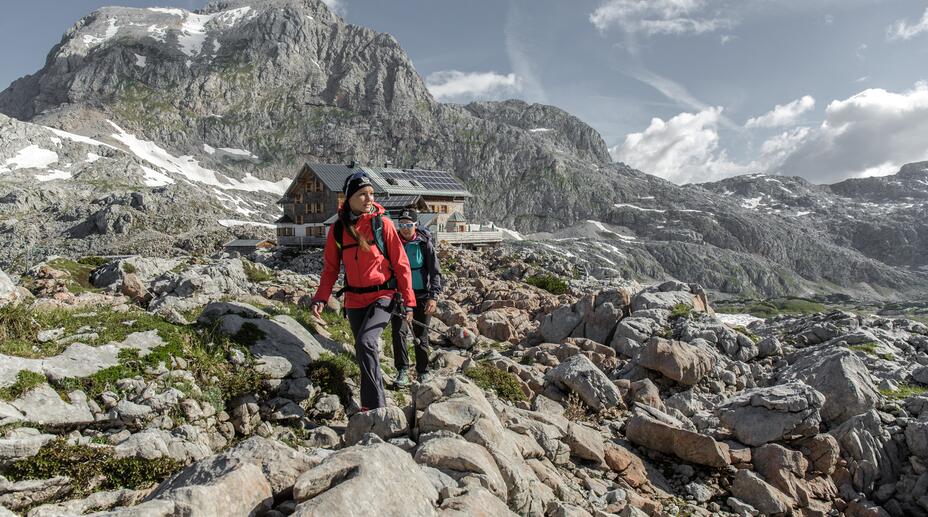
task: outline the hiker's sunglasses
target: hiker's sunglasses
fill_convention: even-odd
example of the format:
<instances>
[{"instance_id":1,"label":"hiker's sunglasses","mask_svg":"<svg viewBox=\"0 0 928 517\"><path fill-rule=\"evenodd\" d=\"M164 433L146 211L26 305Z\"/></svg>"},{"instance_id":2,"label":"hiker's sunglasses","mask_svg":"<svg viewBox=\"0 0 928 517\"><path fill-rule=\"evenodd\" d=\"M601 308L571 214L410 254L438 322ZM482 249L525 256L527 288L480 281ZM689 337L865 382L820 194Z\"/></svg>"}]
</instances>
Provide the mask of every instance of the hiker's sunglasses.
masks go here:
<instances>
[{"instance_id":1,"label":"hiker's sunglasses","mask_svg":"<svg viewBox=\"0 0 928 517\"><path fill-rule=\"evenodd\" d=\"M415 227L416 223L399 223L398 225L400 229L404 229L413 228Z\"/></svg>"}]
</instances>

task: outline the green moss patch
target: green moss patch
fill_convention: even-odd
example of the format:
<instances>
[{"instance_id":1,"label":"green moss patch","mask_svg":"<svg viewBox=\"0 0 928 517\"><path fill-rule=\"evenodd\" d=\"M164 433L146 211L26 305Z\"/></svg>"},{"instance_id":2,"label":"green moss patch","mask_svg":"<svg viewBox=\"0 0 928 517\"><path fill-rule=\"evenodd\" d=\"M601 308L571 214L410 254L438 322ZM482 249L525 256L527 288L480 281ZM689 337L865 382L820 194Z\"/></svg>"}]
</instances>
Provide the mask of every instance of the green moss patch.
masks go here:
<instances>
[{"instance_id":1,"label":"green moss patch","mask_svg":"<svg viewBox=\"0 0 928 517\"><path fill-rule=\"evenodd\" d=\"M724 313L746 313L765 319L774 317L782 314L797 315L825 312L827 308L822 304L809 299L789 297L754 301L743 303L728 304L722 303L716 304L716 311Z\"/></svg>"},{"instance_id":2,"label":"green moss patch","mask_svg":"<svg viewBox=\"0 0 928 517\"><path fill-rule=\"evenodd\" d=\"M270 272L254 263L244 258L242 262L246 276L251 283L256 283L274 280L274 275Z\"/></svg>"},{"instance_id":3,"label":"green moss patch","mask_svg":"<svg viewBox=\"0 0 928 517\"><path fill-rule=\"evenodd\" d=\"M119 379L139 377L149 381L155 377L146 371L161 364L170 366L174 357L184 358L188 364L187 368L204 388L200 400L213 404L217 410L225 410L225 402L245 394L261 392L264 377L254 368L254 362L248 350L220 333L216 328L196 329L192 327L179 327L161 320L159 334L167 343L153 349L143 357L136 349L124 349L120 351L119 364L83 378L66 378L53 383L60 392L67 392L77 389L84 391L89 397L97 399L104 391L118 391L116 384ZM240 350L246 355L247 361L242 365L234 365L226 358L232 348Z\"/></svg>"},{"instance_id":4,"label":"green moss patch","mask_svg":"<svg viewBox=\"0 0 928 517\"><path fill-rule=\"evenodd\" d=\"M48 262L49 266L55 269L68 272L70 276L70 281L68 287L71 292L77 294L88 291L95 292L101 291L93 286L90 281L90 274L97 267L92 260L90 263L61 258Z\"/></svg>"},{"instance_id":5,"label":"green moss patch","mask_svg":"<svg viewBox=\"0 0 928 517\"><path fill-rule=\"evenodd\" d=\"M502 399L514 402L526 400L526 396L522 390L516 376L486 363L482 363L477 366L466 371L465 375L472 380L480 387L485 390L494 392Z\"/></svg>"},{"instance_id":6,"label":"green moss patch","mask_svg":"<svg viewBox=\"0 0 928 517\"><path fill-rule=\"evenodd\" d=\"M323 353L318 360L314 361L307 369L307 375L315 386L319 387L322 392L333 394L338 396L343 405L347 405L350 400L351 394L350 388L346 382L347 379L352 379L358 383L360 378L360 370L354 357L348 354L339 354Z\"/></svg>"},{"instance_id":7,"label":"green moss patch","mask_svg":"<svg viewBox=\"0 0 928 517\"><path fill-rule=\"evenodd\" d=\"M45 383L46 379L45 375L28 370L23 370L18 372L16 380L14 384L4 388L0 388L0 400L15 400L31 390Z\"/></svg>"},{"instance_id":8,"label":"green moss patch","mask_svg":"<svg viewBox=\"0 0 928 517\"><path fill-rule=\"evenodd\" d=\"M743 326L736 326L732 329L748 337L752 342L756 344L760 341L760 337L749 330Z\"/></svg>"},{"instance_id":9,"label":"green moss patch","mask_svg":"<svg viewBox=\"0 0 928 517\"><path fill-rule=\"evenodd\" d=\"M536 274L526 278L525 282L536 287L543 289L555 295L565 294L568 290L568 286L566 282L560 278L556 276L548 274Z\"/></svg>"},{"instance_id":10,"label":"green moss patch","mask_svg":"<svg viewBox=\"0 0 928 517\"><path fill-rule=\"evenodd\" d=\"M880 394L889 399L894 400L902 400L911 397L925 394L928 390L928 388L922 386L914 385L907 383L901 383L896 390L879 389Z\"/></svg>"},{"instance_id":11,"label":"green moss patch","mask_svg":"<svg viewBox=\"0 0 928 517\"><path fill-rule=\"evenodd\" d=\"M33 310L23 305L0 307L0 353L22 357L41 358L53 356L61 353L69 344L60 344L53 342L40 343L37 338L39 331L60 328L64 329L64 336L69 336L86 327L98 336L93 339L80 339L83 343L91 345L101 345L113 342L121 342L132 333L157 330L160 337L167 342L176 345L182 344L184 334L191 331L166 321L159 316L140 310L134 310L124 313L115 312L107 307L72 309Z\"/></svg>"},{"instance_id":12,"label":"green moss patch","mask_svg":"<svg viewBox=\"0 0 928 517\"><path fill-rule=\"evenodd\" d=\"M183 466L177 462L168 458L149 460L135 457L129 458L116 458L111 449L102 447L78 446L69 445L64 439L57 439L43 446L35 456L15 462L5 469L4 474L8 479L15 481L52 478L58 476L66 476L71 478L72 492L65 497L83 496L99 490L112 490L122 488L139 489L148 487L163 480Z\"/></svg>"},{"instance_id":13,"label":"green moss patch","mask_svg":"<svg viewBox=\"0 0 928 517\"><path fill-rule=\"evenodd\" d=\"M868 342L849 346L848 348L853 351L858 351L863 352L869 355L877 356L878 344L872 341Z\"/></svg>"}]
</instances>

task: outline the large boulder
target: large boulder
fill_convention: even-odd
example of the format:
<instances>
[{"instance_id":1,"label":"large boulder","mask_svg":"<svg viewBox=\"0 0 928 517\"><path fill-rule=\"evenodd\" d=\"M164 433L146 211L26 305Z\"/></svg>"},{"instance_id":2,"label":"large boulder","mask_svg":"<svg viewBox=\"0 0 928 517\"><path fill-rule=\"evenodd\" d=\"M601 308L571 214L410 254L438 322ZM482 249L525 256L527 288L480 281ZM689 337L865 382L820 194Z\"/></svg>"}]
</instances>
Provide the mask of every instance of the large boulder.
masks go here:
<instances>
[{"instance_id":1,"label":"large boulder","mask_svg":"<svg viewBox=\"0 0 928 517\"><path fill-rule=\"evenodd\" d=\"M270 484L272 490L275 495L287 494L298 477L304 472L318 465L320 461L318 457L305 454L278 441L260 437L252 437L223 452L220 456L244 461L259 467Z\"/></svg>"},{"instance_id":2,"label":"large boulder","mask_svg":"<svg viewBox=\"0 0 928 517\"><path fill-rule=\"evenodd\" d=\"M862 414L874 408L881 398L866 367L854 352L841 348L819 348L803 356L785 370L780 376L781 381L801 380L822 394L826 398L821 410L821 415L826 424L833 427L853 416Z\"/></svg>"},{"instance_id":3,"label":"large boulder","mask_svg":"<svg viewBox=\"0 0 928 517\"><path fill-rule=\"evenodd\" d=\"M271 486L259 467L247 461L226 455L217 455L192 464L162 483L151 495L148 500L163 500L173 502L175 515L257 515L271 507L273 502L273 494Z\"/></svg>"},{"instance_id":4,"label":"large boulder","mask_svg":"<svg viewBox=\"0 0 928 517\"><path fill-rule=\"evenodd\" d=\"M319 341L304 327L290 316L284 315L271 316L261 310L247 304L232 302L213 302L206 306L198 321L202 323L218 322L221 331L248 346L255 358L257 370L274 380L289 377L304 377L308 365L319 358L321 354L327 351Z\"/></svg>"},{"instance_id":5,"label":"large boulder","mask_svg":"<svg viewBox=\"0 0 928 517\"><path fill-rule=\"evenodd\" d=\"M618 354L632 358L636 357L643 344L648 341L651 337L661 326L653 319L644 317L632 316L621 320L617 325L612 339L610 345Z\"/></svg>"},{"instance_id":6,"label":"large boulder","mask_svg":"<svg viewBox=\"0 0 928 517\"><path fill-rule=\"evenodd\" d=\"M501 403L492 404L487 400L482 390L471 382L461 377L434 379L426 384L420 384L414 392L414 405L417 412L422 411L422 416L418 418L420 436L436 431L459 434L467 441L480 446L487 450L495 461L506 483L509 508L521 515L541 516L555 497L550 488L541 483L525 460L526 456L540 456L544 453L538 443L531 444L533 440L528 429L520 429L528 434L517 434L504 426L497 412L504 413L516 409ZM559 438L564 432L551 429ZM554 422L558 417L540 417ZM567 421L562 418L564 431Z\"/></svg>"},{"instance_id":7,"label":"large boulder","mask_svg":"<svg viewBox=\"0 0 928 517\"><path fill-rule=\"evenodd\" d=\"M548 314L543 318L538 330L540 335L544 341L554 343L560 343L566 338L570 336L577 327L583 320L584 314L578 311L577 306L569 306L565 305L560 307Z\"/></svg>"},{"instance_id":8,"label":"large boulder","mask_svg":"<svg viewBox=\"0 0 928 517\"><path fill-rule=\"evenodd\" d=\"M646 344L637 357L638 364L650 370L656 371L668 378L685 385L695 385L715 367L716 359L714 355L705 348L678 341L673 341L653 336Z\"/></svg>"},{"instance_id":9,"label":"large boulder","mask_svg":"<svg viewBox=\"0 0 928 517\"><path fill-rule=\"evenodd\" d=\"M507 499L507 489L505 481L494 459L484 447L466 441L462 438L438 438L427 441L416 451L415 458L416 462L436 468L449 474L456 479L460 479L470 476L475 476L482 481L491 492L504 501Z\"/></svg>"},{"instance_id":10,"label":"large boulder","mask_svg":"<svg viewBox=\"0 0 928 517\"><path fill-rule=\"evenodd\" d=\"M400 436L407 432L407 419L402 409L394 406L373 409L356 413L350 418L344 438L346 445L353 445L359 442L365 434L372 433L385 440Z\"/></svg>"},{"instance_id":11,"label":"large boulder","mask_svg":"<svg viewBox=\"0 0 928 517\"><path fill-rule=\"evenodd\" d=\"M896 482L904 464L909 463L909 455L907 450L895 440L877 411L872 409L866 413L852 417L829 433L837 439L844 457L847 461L847 467L854 489L869 494L878 486Z\"/></svg>"},{"instance_id":12,"label":"large boulder","mask_svg":"<svg viewBox=\"0 0 928 517\"><path fill-rule=\"evenodd\" d=\"M789 513L793 504L788 496L773 486L766 482L754 472L742 468L737 473L732 484L731 491L734 496L751 505L765 515L775 515Z\"/></svg>"},{"instance_id":13,"label":"large boulder","mask_svg":"<svg viewBox=\"0 0 928 517\"><path fill-rule=\"evenodd\" d=\"M604 373L600 370L584 355L579 354L571 357L546 373L545 380L556 385L560 389L576 393L587 405L597 410L607 409L615 407L624 408L624 403L620 391Z\"/></svg>"},{"instance_id":14,"label":"large boulder","mask_svg":"<svg viewBox=\"0 0 928 517\"><path fill-rule=\"evenodd\" d=\"M350 515L358 517L380 517L392 515L435 515L439 494L428 478L408 453L389 443L377 443L364 446L358 445L341 450L328 457L319 465L301 475L293 487L293 499L299 503L293 516L301 517L326 517L332 515Z\"/></svg>"},{"instance_id":15,"label":"large boulder","mask_svg":"<svg viewBox=\"0 0 928 517\"><path fill-rule=\"evenodd\" d=\"M816 478L806 476L809 466L808 461L800 451L791 450L777 444L768 444L752 450L752 462L757 472L768 482L795 501L798 506L804 508L817 508L823 510L819 515L827 512L830 500L838 495L837 489L831 479L823 476Z\"/></svg>"},{"instance_id":16,"label":"large boulder","mask_svg":"<svg viewBox=\"0 0 928 517\"><path fill-rule=\"evenodd\" d=\"M731 464L731 460L728 447L725 443L716 442L712 437L672 426L666 423L642 414L637 414L629 419L626 425L625 433L628 440L639 445L668 454L672 455L689 462L719 468L723 468Z\"/></svg>"},{"instance_id":17,"label":"large boulder","mask_svg":"<svg viewBox=\"0 0 928 517\"><path fill-rule=\"evenodd\" d=\"M508 508L505 503L496 497L489 491L479 486L469 485L466 492L443 500L440 509L439 517L516 517L517 515Z\"/></svg>"},{"instance_id":18,"label":"large boulder","mask_svg":"<svg viewBox=\"0 0 928 517\"><path fill-rule=\"evenodd\" d=\"M738 440L748 445L757 446L787 438L813 436L817 434L821 420L819 412L825 399L821 394L802 382L794 381L783 385L747 390L728 400L719 409L720 422L730 428Z\"/></svg>"}]
</instances>

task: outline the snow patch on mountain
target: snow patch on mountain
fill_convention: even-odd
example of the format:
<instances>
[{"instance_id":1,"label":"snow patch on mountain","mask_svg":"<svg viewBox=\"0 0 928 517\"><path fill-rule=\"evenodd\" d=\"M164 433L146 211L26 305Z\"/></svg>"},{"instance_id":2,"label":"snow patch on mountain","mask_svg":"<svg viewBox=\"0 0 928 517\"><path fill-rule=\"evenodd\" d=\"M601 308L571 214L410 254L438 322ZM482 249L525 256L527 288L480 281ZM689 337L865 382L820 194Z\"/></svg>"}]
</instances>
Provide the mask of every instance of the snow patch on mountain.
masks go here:
<instances>
[{"instance_id":1,"label":"snow patch on mountain","mask_svg":"<svg viewBox=\"0 0 928 517\"><path fill-rule=\"evenodd\" d=\"M251 191L262 191L282 195L291 182L288 178L275 182L260 179L248 174L241 180L231 178L201 166L197 160L188 155L176 157L171 154L153 142L140 139L132 134L128 133L112 121L107 121L118 131L111 136L128 147L131 153L143 160L167 172L179 175L192 182L204 184L227 190L232 189Z\"/></svg>"},{"instance_id":2,"label":"snow patch on mountain","mask_svg":"<svg viewBox=\"0 0 928 517\"><path fill-rule=\"evenodd\" d=\"M33 144L26 147L18 151L16 155L6 160L0 168L0 173L9 172L17 170L30 168L43 169L54 163L58 162L58 153Z\"/></svg>"}]
</instances>

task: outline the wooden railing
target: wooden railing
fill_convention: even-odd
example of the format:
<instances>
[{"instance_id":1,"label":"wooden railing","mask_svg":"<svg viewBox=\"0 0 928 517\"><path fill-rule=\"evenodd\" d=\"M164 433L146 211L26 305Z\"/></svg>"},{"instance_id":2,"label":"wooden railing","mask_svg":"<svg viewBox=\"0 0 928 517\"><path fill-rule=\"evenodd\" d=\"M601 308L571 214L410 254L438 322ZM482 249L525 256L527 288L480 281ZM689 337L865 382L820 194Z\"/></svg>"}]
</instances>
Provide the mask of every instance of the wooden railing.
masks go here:
<instances>
[{"instance_id":1,"label":"wooden railing","mask_svg":"<svg viewBox=\"0 0 928 517\"><path fill-rule=\"evenodd\" d=\"M503 238L502 232L496 231L451 232L437 232L437 240L454 244L488 244L501 242Z\"/></svg>"}]
</instances>

